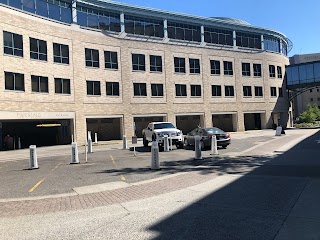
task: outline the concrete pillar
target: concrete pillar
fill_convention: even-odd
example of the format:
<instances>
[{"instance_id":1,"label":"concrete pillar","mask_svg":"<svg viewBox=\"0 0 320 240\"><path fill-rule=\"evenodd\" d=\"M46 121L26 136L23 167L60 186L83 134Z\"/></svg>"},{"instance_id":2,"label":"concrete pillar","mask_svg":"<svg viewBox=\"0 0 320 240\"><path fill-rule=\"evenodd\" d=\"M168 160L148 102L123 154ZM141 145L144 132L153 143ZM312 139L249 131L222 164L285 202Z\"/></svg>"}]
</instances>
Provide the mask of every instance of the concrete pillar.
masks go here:
<instances>
[{"instance_id":1,"label":"concrete pillar","mask_svg":"<svg viewBox=\"0 0 320 240\"><path fill-rule=\"evenodd\" d=\"M124 18L124 14L123 11L120 15L120 20L121 32L125 32L125 26L124 22L125 22Z\"/></svg>"},{"instance_id":2,"label":"concrete pillar","mask_svg":"<svg viewBox=\"0 0 320 240\"><path fill-rule=\"evenodd\" d=\"M77 21L77 0L73 0L72 3L72 23L75 23L76 25Z\"/></svg>"},{"instance_id":3,"label":"concrete pillar","mask_svg":"<svg viewBox=\"0 0 320 240\"><path fill-rule=\"evenodd\" d=\"M168 37L168 29L167 20L166 18L163 22L164 26L164 38L167 39Z\"/></svg>"},{"instance_id":4,"label":"concrete pillar","mask_svg":"<svg viewBox=\"0 0 320 240\"><path fill-rule=\"evenodd\" d=\"M232 114L232 119L233 127L233 131L236 131L234 132L238 131L238 114Z\"/></svg>"},{"instance_id":5,"label":"concrete pillar","mask_svg":"<svg viewBox=\"0 0 320 240\"><path fill-rule=\"evenodd\" d=\"M201 26L201 43L204 44L205 43L204 30L204 26Z\"/></svg>"},{"instance_id":6,"label":"concrete pillar","mask_svg":"<svg viewBox=\"0 0 320 240\"><path fill-rule=\"evenodd\" d=\"M245 114L241 111L238 111L237 115L238 115L237 130L238 131L245 131L244 115Z\"/></svg>"},{"instance_id":7,"label":"concrete pillar","mask_svg":"<svg viewBox=\"0 0 320 240\"><path fill-rule=\"evenodd\" d=\"M264 35L261 35L261 49L264 50Z\"/></svg>"},{"instance_id":8,"label":"concrete pillar","mask_svg":"<svg viewBox=\"0 0 320 240\"><path fill-rule=\"evenodd\" d=\"M236 42L236 31L233 31L233 47L236 48L237 47Z\"/></svg>"}]
</instances>

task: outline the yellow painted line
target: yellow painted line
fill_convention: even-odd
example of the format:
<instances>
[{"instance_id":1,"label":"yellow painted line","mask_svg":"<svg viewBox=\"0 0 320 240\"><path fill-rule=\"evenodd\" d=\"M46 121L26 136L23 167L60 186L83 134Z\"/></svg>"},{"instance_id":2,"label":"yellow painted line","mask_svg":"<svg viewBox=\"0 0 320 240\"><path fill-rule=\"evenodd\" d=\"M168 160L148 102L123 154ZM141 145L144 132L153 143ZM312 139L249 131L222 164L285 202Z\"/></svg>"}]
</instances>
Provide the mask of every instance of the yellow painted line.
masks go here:
<instances>
[{"instance_id":1,"label":"yellow painted line","mask_svg":"<svg viewBox=\"0 0 320 240\"><path fill-rule=\"evenodd\" d=\"M126 179L122 174L121 176L121 180L125 182L126 180Z\"/></svg>"},{"instance_id":2,"label":"yellow painted line","mask_svg":"<svg viewBox=\"0 0 320 240\"><path fill-rule=\"evenodd\" d=\"M28 192L30 193L34 191L45 179L40 180L34 187L32 187Z\"/></svg>"}]
</instances>

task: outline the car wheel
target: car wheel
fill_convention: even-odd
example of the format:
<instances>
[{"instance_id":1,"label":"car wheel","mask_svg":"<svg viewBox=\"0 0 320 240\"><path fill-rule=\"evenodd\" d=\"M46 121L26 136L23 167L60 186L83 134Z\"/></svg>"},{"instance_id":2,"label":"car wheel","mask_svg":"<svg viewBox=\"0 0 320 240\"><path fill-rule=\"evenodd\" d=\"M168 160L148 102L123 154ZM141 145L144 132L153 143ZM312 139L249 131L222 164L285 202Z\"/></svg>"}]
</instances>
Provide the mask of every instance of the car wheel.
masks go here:
<instances>
[{"instance_id":1,"label":"car wheel","mask_svg":"<svg viewBox=\"0 0 320 240\"><path fill-rule=\"evenodd\" d=\"M144 135L143 137L143 145L144 147L148 147L148 143L149 143L146 139Z\"/></svg>"},{"instance_id":2,"label":"car wheel","mask_svg":"<svg viewBox=\"0 0 320 240\"><path fill-rule=\"evenodd\" d=\"M187 148L189 144L188 143L187 139L184 139L183 145L185 149Z\"/></svg>"}]
</instances>

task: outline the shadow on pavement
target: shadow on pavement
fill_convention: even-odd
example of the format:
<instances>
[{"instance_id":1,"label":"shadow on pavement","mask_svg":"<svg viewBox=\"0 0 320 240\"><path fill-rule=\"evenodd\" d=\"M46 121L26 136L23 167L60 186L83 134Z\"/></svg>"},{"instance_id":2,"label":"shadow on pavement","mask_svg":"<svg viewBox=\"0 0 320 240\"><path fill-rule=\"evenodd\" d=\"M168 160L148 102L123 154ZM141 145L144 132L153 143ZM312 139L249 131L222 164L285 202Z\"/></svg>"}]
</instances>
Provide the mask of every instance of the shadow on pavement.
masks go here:
<instances>
[{"instance_id":1,"label":"shadow on pavement","mask_svg":"<svg viewBox=\"0 0 320 240\"><path fill-rule=\"evenodd\" d=\"M275 239L282 227L287 227L281 233L282 239L320 239L319 221L316 229L311 229L292 232L289 226L284 223L311 178L320 178L320 161L312 160L319 157L319 152L315 139L320 139L320 134L316 133L287 152L276 157L252 158L248 157L211 161L205 158L201 163L190 160L181 163L189 171L198 165L203 174L212 171L216 171L222 174L231 173L247 173L237 177L231 174L222 176L229 180L227 185L222 188L210 193L205 197L198 201L151 226L148 230L159 234L153 239L224 239ZM175 161L165 163L173 171L178 171L175 167ZM253 167L252 171L241 170L242 166Z\"/></svg>"}]
</instances>

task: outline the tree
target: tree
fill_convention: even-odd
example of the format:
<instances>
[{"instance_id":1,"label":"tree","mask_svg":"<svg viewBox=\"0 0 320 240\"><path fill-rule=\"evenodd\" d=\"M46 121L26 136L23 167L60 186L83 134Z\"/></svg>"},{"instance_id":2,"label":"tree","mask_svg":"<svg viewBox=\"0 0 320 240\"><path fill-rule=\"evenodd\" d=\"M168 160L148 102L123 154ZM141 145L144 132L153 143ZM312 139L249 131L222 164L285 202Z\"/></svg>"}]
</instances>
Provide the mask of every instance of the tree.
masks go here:
<instances>
[{"instance_id":1,"label":"tree","mask_svg":"<svg viewBox=\"0 0 320 240\"><path fill-rule=\"evenodd\" d=\"M309 104L306 111L305 111L299 116L300 122L305 123L315 123L316 120L320 120L320 111L317 105L316 104L310 105L312 104Z\"/></svg>"}]
</instances>

